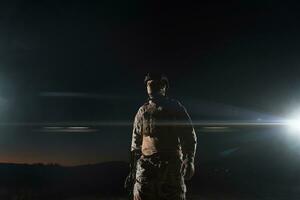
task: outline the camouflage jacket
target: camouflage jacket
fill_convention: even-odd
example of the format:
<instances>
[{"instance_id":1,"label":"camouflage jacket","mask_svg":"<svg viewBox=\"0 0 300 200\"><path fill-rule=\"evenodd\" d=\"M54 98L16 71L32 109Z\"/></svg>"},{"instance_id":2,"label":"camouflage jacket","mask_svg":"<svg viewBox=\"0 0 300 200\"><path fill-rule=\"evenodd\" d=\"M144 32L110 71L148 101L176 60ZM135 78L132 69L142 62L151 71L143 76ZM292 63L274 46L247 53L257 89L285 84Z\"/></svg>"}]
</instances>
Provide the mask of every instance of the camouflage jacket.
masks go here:
<instances>
[{"instance_id":1,"label":"camouflage jacket","mask_svg":"<svg viewBox=\"0 0 300 200\"><path fill-rule=\"evenodd\" d=\"M195 132L190 117L185 108L181 103L174 99L165 97L158 99L151 99L142 106L139 109L135 116L132 135L131 151L138 151L145 155L150 155L161 152L180 152L185 157L187 157L193 160L195 155L197 140Z\"/></svg>"}]
</instances>

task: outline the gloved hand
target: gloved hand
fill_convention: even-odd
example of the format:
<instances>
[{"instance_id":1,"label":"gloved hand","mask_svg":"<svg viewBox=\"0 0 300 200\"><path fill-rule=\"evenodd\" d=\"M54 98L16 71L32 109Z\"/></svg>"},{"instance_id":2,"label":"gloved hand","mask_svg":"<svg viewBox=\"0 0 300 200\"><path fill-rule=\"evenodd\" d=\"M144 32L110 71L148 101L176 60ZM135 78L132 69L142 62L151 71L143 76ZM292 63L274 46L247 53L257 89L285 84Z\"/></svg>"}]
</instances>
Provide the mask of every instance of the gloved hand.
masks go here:
<instances>
[{"instance_id":1,"label":"gloved hand","mask_svg":"<svg viewBox=\"0 0 300 200\"><path fill-rule=\"evenodd\" d=\"M124 185L124 189L129 192L132 188L132 183L133 185L132 180L132 175L133 174L129 173L125 180Z\"/></svg>"},{"instance_id":2,"label":"gloved hand","mask_svg":"<svg viewBox=\"0 0 300 200\"><path fill-rule=\"evenodd\" d=\"M141 152L137 151L131 151L130 154L130 172L126 178L125 182L124 183L124 187L126 191L131 191L135 182L136 166L137 161L141 156Z\"/></svg>"},{"instance_id":3,"label":"gloved hand","mask_svg":"<svg viewBox=\"0 0 300 200\"><path fill-rule=\"evenodd\" d=\"M190 180L193 176L195 172L194 162L192 158L192 160L190 159L185 159L182 164L182 168L181 171L183 175L185 180Z\"/></svg>"}]
</instances>

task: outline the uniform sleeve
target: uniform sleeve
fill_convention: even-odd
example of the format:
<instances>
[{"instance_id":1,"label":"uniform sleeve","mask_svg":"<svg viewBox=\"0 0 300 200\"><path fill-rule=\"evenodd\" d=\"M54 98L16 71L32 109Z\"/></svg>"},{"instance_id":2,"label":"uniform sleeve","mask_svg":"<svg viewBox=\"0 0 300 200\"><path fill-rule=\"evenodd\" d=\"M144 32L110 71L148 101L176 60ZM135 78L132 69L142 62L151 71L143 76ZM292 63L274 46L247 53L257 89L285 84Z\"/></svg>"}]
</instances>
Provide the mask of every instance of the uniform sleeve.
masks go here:
<instances>
[{"instance_id":1,"label":"uniform sleeve","mask_svg":"<svg viewBox=\"0 0 300 200\"><path fill-rule=\"evenodd\" d=\"M136 114L134 119L132 135L131 150L131 151L135 151L139 152L141 151L142 139L142 116L141 107Z\"/></svg>"},{"instance_id":2,"label":"uniform sleeve","mask_svg":"<svg viewBox=\"0 0 300 200\"><path fill-rule=\"evenodd\" d=\"M178 116L178 120L179 128L178 126L179 135L182 151L185 160L185 158L186 158L193 162L195 156L197 143L197 139L195 131L190 117L185 107L178 102L179 106Z\"/></svg>"}]
</instances>

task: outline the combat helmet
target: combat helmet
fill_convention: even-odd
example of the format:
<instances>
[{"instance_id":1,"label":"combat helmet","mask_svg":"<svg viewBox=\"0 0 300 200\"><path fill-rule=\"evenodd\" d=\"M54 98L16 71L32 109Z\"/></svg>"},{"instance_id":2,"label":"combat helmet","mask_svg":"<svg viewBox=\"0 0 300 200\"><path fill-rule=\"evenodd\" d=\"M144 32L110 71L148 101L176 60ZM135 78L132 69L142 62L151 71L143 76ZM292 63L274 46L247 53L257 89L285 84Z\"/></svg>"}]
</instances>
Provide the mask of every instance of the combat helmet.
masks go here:
<instances>
[{"instance_id":1,"label":"combat helmet","mask_svg":"<svg viewBox=\"0 0 300 200\"><path fill-rule=\"evenodd\" d=\"M152 80L156 80L160 81L164 84L166 85L166 89L169 89L169 83L168 79L164 74L160 73L147 73L147 75L146 75L144 80L144 84L147 84L147 81Z\"/></svg>"}]
</instances>

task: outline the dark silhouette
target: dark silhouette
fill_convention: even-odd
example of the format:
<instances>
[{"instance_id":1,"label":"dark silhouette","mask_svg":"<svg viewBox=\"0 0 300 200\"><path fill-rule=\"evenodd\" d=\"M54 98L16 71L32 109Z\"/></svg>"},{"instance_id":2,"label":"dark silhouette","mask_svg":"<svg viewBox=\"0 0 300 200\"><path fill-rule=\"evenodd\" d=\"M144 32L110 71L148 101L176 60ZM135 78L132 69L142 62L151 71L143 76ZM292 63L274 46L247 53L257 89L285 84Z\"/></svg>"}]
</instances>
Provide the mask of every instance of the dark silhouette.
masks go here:
<instances>
[{"instance_id":1,"label":"dark silhouette","mask_svg":"<svg viewBox=\"0 0 300 200\"><path fill-rule=\"evenodd\" d=\"M168 79L163 74L158 74L148 73L144 80L149 98L145 104L139 108L134 121L131 146L131 171L125 183L125 188L131 189L129 198L136 200L169 199L176 200L185 200L186 192L186 186L184 180L190 180L194 174L194 160L197 142L196 134L189 115L183 105L176 100L168 97L167 92L169 85Z\"/></svg>"}]
</instances>

